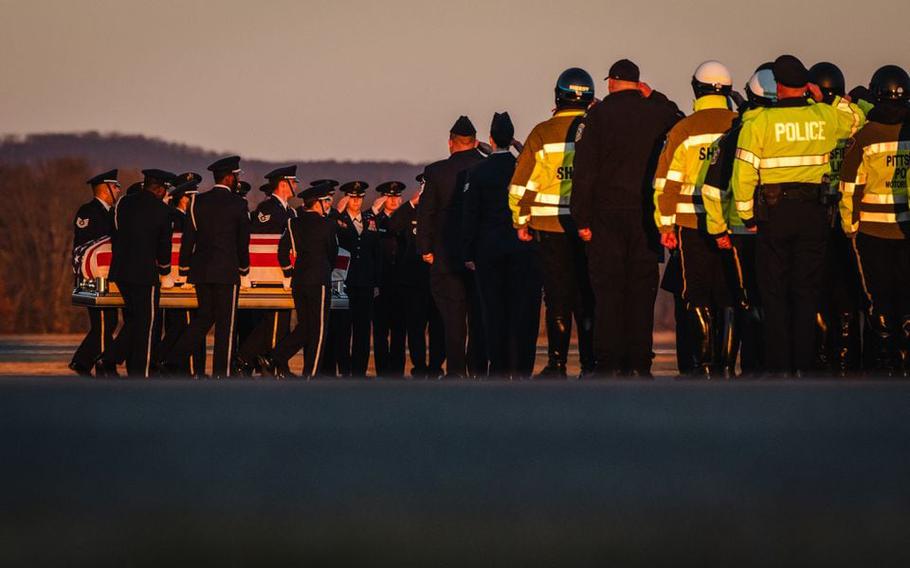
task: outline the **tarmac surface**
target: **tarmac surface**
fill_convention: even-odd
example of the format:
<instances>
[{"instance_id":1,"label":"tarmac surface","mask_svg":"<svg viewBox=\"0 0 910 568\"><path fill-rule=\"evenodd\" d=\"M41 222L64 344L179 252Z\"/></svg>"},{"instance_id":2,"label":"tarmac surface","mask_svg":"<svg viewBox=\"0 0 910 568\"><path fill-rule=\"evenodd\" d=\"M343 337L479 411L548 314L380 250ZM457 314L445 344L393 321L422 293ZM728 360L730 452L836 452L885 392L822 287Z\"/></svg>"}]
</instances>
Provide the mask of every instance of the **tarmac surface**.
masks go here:
<instances>
[{"instance_id":1,"label":"tarmac surface","mask_svg":"<svg viewBox=\"0 0 910 568\"><path fill-rule=\"evenodd\" d=\"M742 381L715 383L661 379L638 382L508 382L92 380L69 377L0 377L0 566L262 565L267 564L351 565L567 566L571 565L908 566L910 556L910 381Z\"/></svg>"}]
</instances>

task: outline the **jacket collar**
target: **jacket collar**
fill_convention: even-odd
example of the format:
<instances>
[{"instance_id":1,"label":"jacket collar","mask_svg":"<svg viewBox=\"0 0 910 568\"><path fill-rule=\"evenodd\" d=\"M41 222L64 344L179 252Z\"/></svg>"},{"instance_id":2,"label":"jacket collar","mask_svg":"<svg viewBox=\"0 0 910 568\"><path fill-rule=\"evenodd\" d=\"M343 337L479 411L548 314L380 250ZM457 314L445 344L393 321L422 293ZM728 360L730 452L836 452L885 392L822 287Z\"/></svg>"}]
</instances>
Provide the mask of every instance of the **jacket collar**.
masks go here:
<instances>
[{"instance_id":1,"label":"jacket collar","mask_svg":"<svg viewBox=\"0 0 910 568\"><path fill-rule=\"evenodd\" d=\"M710 109L728 109L727 102L727 97L720 95L708 95L695 99L693 107L695 112Z\"/></svg>"},{"instance_id":2,"label":"jacket collar","mask_svg":"<svg viewBox=\"0 0 910 568\"><path fill-rule=\"evenodd\" d=\"M792 108L805 107L815 103L810 103L810 101L804 97L794 97L792 98L782 99L777 102L775 106L781 108Z\"/></svg>"}]
</instances>

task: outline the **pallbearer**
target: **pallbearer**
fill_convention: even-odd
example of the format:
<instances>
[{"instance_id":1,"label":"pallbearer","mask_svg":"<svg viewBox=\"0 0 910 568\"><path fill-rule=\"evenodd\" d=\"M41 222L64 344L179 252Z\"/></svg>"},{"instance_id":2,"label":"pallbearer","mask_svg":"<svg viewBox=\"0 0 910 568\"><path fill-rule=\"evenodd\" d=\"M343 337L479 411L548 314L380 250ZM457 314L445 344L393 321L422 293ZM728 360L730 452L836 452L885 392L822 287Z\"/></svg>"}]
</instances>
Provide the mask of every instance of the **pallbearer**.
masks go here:
<instances>
[{"instance_id":1,"label":"pallbearer","mask_svg":"<svg viewBox=\"0 0 910 568\"><path fill-rule=\"evenodd\" d=\"M121 187L118 179L118 171L114 169L97 175L87 181L93 192L93 199L79 207L73 222L74 234L73 244L74 254L77 249L88 243L111 235L113 228L113 206L120 197ZM83 376L90 376L94 362L110 343L117 326L117 310L109 308L87 308L90 325L88 332L73 356L68 368Z\"/></svg>"}]
</instances>

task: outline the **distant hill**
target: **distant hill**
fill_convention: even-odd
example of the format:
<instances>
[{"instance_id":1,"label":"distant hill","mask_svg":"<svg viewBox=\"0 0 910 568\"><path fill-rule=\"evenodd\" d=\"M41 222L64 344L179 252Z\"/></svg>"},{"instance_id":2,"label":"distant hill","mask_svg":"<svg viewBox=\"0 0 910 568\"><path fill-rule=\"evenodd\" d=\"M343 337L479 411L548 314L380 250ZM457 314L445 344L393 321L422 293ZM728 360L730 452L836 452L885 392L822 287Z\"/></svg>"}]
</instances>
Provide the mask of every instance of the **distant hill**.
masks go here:
<instances>
[{"instance_id":1,"label":"distant hill","mask_svg":"<svg viewBox=\"0 0 910 568\"><path fill-rule=\"evenodd\" d=\"M30 164L58 158L79 158L85 161L93 171L116 167L126 172L152 167L162 168L177 172L196 171L205 174L205 167L221 155L202 148L136 135L114 134L101 134L96 131L76 134L35 134L24 136L8 136L0 139L0 164ZM422 170L422 166L405 162L364 161L360 162L332 161L310 161L300 160L298 176L303 183L316 179L329 178L341 181L363 180L368 182L371 188L384 181L401 180L411 187L417 185L413 178ZM252 183L255 189L263 180L263 175L283 163L255 160L243 160L244 178ZM254 192L253 201L258 201L258 192Z\"/></svg>"}]
</instances>

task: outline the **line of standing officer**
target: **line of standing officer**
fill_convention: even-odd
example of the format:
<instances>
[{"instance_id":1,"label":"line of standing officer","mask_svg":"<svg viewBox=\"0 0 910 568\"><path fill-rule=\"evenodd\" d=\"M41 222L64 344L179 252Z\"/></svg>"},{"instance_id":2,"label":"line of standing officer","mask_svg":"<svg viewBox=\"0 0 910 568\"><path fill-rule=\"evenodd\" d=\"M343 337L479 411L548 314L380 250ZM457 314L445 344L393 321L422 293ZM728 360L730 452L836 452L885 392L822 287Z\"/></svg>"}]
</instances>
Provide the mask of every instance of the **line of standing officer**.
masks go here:
<instances>
[{"instance_id":1,"label":"line of standing officer","mask_svg":"<svg viewBox=\"0 0 910 568\"><path fill-rule=\"evenodd\" d=\"M73 251L75 256L78 249L95 240L110 236L113 230L113 208L120 196L121 188L118 178L118 170L114 169L94 176L86 182L92 189L93 199L81 206L77 211L73 221ZM84 376L90 376L95 361L111 342L118 323L117 308L87 308L89 319L89 330L72 357L69 368L78 374Z\"/></svg>"},{"instance_id":2,"label":"line of standing officer","mask_svg":"<svg viewBox=\"0 0 910 568\"><path fill-rule=\"evenodd\" d=\"M378 293L374 302L373 335L374 357L377 376L394 378L403 376L405 364L405 338L406 332L404 312L402 308L406 300L402 293L401 278L399 271L399 246L398 237L391 227L391 219L395 212L401 205L401 196L406 184L399 181L389 181L378 185L376 190L380 197L371 205L371 211L378 233L379 282Z\"/></svg>"}]
</instances>

